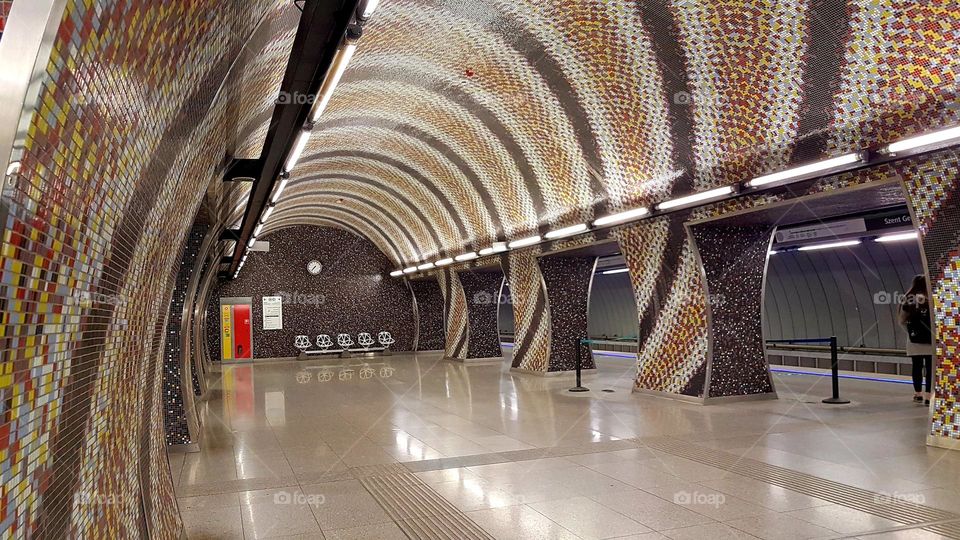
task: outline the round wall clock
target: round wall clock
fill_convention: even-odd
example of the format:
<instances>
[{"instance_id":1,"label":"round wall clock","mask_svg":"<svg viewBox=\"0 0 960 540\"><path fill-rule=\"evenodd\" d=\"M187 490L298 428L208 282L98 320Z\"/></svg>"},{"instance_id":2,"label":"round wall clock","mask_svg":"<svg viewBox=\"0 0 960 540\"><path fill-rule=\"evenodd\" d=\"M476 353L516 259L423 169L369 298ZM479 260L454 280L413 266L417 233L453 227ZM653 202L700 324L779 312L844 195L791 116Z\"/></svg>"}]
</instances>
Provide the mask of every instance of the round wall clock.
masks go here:
<instances>
[{"instance_id":1,"label":"round wall clock","mask_svg":"<svg viewBox=\"0 0 960 540\"><path fill-rule=\"evenodd\" d=\"M312 260L307 264L307 268L308 272L312 275L317 275L321 273L323 266L321 262L316 260Z\"/></svg>"}]
</instances>

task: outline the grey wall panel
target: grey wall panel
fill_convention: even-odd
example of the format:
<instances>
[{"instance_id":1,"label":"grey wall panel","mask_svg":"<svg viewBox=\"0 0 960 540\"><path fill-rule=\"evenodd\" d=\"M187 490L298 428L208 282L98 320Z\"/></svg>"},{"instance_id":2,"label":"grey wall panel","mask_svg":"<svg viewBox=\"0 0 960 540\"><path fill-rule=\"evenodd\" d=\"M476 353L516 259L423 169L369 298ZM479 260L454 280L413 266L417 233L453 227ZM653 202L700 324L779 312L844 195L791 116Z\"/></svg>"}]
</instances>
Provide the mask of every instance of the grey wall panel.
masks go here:
<instances>
[{"instance_id":1,"label":"grey wall panel","mask_svg":"<svg viewBox=\"0 0 960 540\"><path fill-rule=\"evenodd\" d=\"M897 322L897 295L907 289L913 276L921 272L920 250L914 242L887 244L865 241L861 245L847 249L781 252L771 257L766 284L765 311L765 338L770 339L789 339L837 336L841 345L889 348L905 348L906 339L903 330Z\"/></svg>"},{"instance_id":2,"label":"grey wall panel","mask_svg":"<svg viewBox=\"0 0 960 540\"><path fill-rule=\"evenodd\" d=\"M605 275L597 272L593 281L590 300L588 320L588 331L591 336L596 337L605 335L610 337L617 336L638 336L639 319L632 287L628 273L613 274Z\"/></svg>"}]
</instances>

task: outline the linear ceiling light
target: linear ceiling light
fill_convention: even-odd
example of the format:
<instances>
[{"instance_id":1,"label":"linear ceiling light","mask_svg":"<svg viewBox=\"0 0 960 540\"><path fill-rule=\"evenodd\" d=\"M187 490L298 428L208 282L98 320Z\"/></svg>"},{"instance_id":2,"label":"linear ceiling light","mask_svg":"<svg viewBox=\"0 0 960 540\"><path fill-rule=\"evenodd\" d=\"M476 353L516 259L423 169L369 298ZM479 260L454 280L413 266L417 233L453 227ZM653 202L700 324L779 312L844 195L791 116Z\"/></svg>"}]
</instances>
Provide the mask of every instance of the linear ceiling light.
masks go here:
<instances>
[{"instance_id":1,"label":"linear ceiling light","mask_svg":"<svg viewBox=\"0 0 960 540\"><path fill-rule=\"evenodd\" d=\"M734 189L731 185L726 187L718 188L662 202L656 205L657 210L664 210L676 208L694 204L701 202L726 196L734 192Z\"/></svg>"},{"instance_id":2,"label":"linear ceiling light","mask_svg":"<svg viewBox=\"0 0 960 540\"><path fill-rule=\"evenodd\" d=\"M413 273L417 271L417 267L416 266L412 266L412 267L405 268L402 272L405 274L408 274Z\"/></svg>"},{"instance_id":3,"label":"linear ceiling light","mask_svg":"<svg viewBox=\"0 0 960 540\"><path fill-rule=\"evenodd\" d=\"M303 153L309 140L312 131L306 127L300 131L284 166L284 171L289 172L293 170Z\"/></svg>"},{"instance_id":4,"label":"linear ceiling light","mask_svg":"<svg viewBox=\"0 0 960 540\"><path fill-rule=\"evenodd\" d=\"M355 42L346 42L338 51L333 63L331 71L325 80L319 92L319 99L312 112L310 118L311 122L317 122L322 115L330 100L345 70L356 50L357 46ZM373 2L375 9L378 2Z\"/></svg>"},{"instance_id":5,"label":"linear ceiling light","mask_svg":"<svg viewBox=\"0 0 960 540\"><path fill-rule=\"evenodd\" d=\"M496 253L500 253L508 250L507 243L501 242L494 242L490 247L479 250L479 255L484 256Z\"/></svg>"},{"instance_id":6,"label":"linear ceiling light","mask_svg":"<svg viewBox=\"0 0 960 540\"><path fill-rule=\"evenodd\" d=\"M844 241L829 243L808 245L797 248L800 251L811 251L853 246L861 244L861 240L852 240L848 241Z\"/></svg>"},{"instance_id":7,"label":"linear ceiling light","mask_svg":"<svg viewBox=\"0 0 960 540\"><path fill-rule=\"evenodd\" d=\"M265 211L261 220L264 224L267 221L273 212L275 208L276 207L272 205L268 205L266 211Z\"/></svg>"},{"instance_id":8,"label":"linear ceiling light","mask_svg":"<svg viewBox=\"0 0 960 540\"><path fill-rule=\"evenodd\" d=\"M247 245L248 248L252 248L255 243L257 239L258 238L254 235L253 237L252 235Z\"/></svg>"},{"instance_id":9,"label":"linear ceiling light","mask_svg":"<svg viewBox=\"0 0 960 540\"><path fill-rule=\"evenodd\" d=\"M916 240L918 236L918 231L909 231L911 232L898 233L886 235L876 238L876 242L881 242L885 243L890 242L895 242L911 240Z\"/></svg>"},{"instance_id":10,"label":"linear ceiling light","mask_svg":"<svg viewBox=\"0 0 960 540\"><path fill-rule=\"evenodd\" d=\"M470 252L459 255L454 258L457 261L467 261L472 260L478 258L478 254L475 252Z\"/></svg>"},{"instance_id":11,"label":"linear ceiling light","mask_svg":"<svg viewBox=\"0 0 960 540\"><path fill-rule=\"evenodd\" d=\"M588 228L587 224L583 223L571 226L548 232L544 235L548 239L560 238L577 234L586 231Z\"/></svg>"},{"instance_id":12,"label":"linear ceiling light","mask_svg":"<svg viewBox=\"0 0 960 540\"><path fill-rule=\"evenodd\" d=\"M264 223L260 222L256 227L254 231L254 236L259 236L264 226Z\"/></svg>"},{"instance_id":13,"label":"linear ceiling light","mask_svg":"<svg viewBox=\"0 0 960 540\"><path fill-rule=\"evenodd\" d=\"M289 180L289 176L285 175L281 177L281 179L275 190L273 197L271 199L271 204L276 204L278 201Z\"/></svg>"},{"instance_id":14,"label":"linear ceiling light","mask_svg":"<svg viewBox=\"0 0 960 540\"><path fill-rule=\"evenodd\" d=\"M419 270L427 270L431 269L435 267L434 263L426 263L416 267L418 271Z\"/></svg>"},{"instance_id":15,"label":"linear ceiling light","mask_svg":"<svg viewBox=\"0 0 960 540\"><path fill-rule=\"evenodd\" d=\"M956 142L960 141L960 126L949 128L922 135L901 140L890 144L885 148L885 152L893 154L927 146L936 145L941 143Z\"/></svg>"},{"instance_id":16,"label":"linear ceiling light","mask_svg":"<svg viewBox=\"0 0 960 540\"><path fill-rule=\"evenodd\" d=\"M436 261L434 264L439 267L440 266L445 266L453 263L455 259L451 258L447 258Z\"/></svg>"},{"instance_id":17,"label":"linear ceiling light","mask_svg":"<svg viewBox=\"0 0 960 540\"><path fill-rule=\"evenodd\" d=\"M592 223L596 227L619 223L644 216L650 213L649 208L641 207L599 218Z\"/></svg>"},{"instance_id":18,"label":"linear ceiling light","mask_svg":"<svg viewBox=\"0 0 960 540\"><path fill-rule=\"evenodd\" d=\"M403 275L403 270L397 270L390 272L389 276L390 275L392 277L398 277Z\"/></svg>"},{"instance_id":19,"label":"linear ceiling light","mask_svg":"<svg viewBox=\"0 0 960 540\"><path fill-rule=\"evenodd\" d=\"M516 240L509 243L508 245L510 249L514 249L529 246L537 243L541 241L541 237L537 235L532 236Z\"/></svg>"},{"instance_id":20,"label":"linear ceiling light","mask_svg":"<svg viewBox=\"0 0 960 540\"><path fill-rule=\"evenodd\" d=\"M746 183L751 187L757 187L787 181L797 181L809 178L817 173L827 170L863 161L863 157L858 153L850 153L836 157L800 166L755 178Z\"/></svg>"},{"instance_id":21,"label":"linear ceiling light","mask_svg":"<svg viewBox=\"0 0 960 540\"><path fill-rule=\"evenodd\" d=\"M627 268L619 268L621 269L607 270L602 272L603 275L609 275L614 274L625 273L629 271L629 269Z\"/></svg>"},{"instance_id":22,"label":"linear ceiling light","mask_svg":"<svg viewBox=\"0 0 960 540\"><path fill-rule=\"evenodd\" d=\"M360 15L363 20L369 19L377 8L381 0L367 0Z\"/></svg>"}]
</instances>

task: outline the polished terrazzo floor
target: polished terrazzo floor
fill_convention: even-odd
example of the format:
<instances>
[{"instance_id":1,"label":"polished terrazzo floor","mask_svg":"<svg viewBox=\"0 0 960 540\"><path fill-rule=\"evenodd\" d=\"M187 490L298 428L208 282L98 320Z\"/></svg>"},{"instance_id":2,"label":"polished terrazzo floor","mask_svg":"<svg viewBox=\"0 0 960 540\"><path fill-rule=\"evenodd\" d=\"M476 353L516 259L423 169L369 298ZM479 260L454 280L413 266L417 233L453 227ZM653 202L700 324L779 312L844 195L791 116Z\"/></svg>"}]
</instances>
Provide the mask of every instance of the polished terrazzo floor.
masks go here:
<instances>
[{"instance_id":1,"label":"polished terrazzo floor","mask_svg":"<svg viewBox=\"0 0 960 540\"><path fill-rule=\"evenodd\" d=\"M829 392L829 378L777 373L779 399L704 406L629 392L633 362L624 358L601 357L598 372L585 378L589 394L567 393L572 379L512 374L506 364L463 365L431 353L360 359L316 359L303 362L271 362L224 367L204 408L204 436L201 453L170 455L180 508L190 538L405 538L425 529L447 538L468 537L455 527L473 527L492 538L692 538L938 538L925 517L890 519L882 508L853 500L904 503L946 523L960 522L960 453L925 447L926 408L912 404L908 385L844 379L841 387L853 405L833 408L819 403ZM676 448L696 449L700 454L681 457ZM714 456L724 456L726 465L710 464ZM827 496L825 481L839 482ZM802 472L801 481L785 473Z\"/></svg>"}]
</instances>

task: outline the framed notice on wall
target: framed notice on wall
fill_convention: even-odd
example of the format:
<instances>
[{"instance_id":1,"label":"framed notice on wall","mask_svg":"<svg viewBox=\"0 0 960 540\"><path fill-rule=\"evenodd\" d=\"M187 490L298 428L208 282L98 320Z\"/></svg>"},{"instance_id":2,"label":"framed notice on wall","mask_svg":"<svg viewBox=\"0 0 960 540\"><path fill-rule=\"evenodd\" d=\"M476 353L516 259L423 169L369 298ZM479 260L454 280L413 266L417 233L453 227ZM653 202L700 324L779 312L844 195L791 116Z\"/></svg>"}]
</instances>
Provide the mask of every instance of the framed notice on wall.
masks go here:
<instances>
[{"instance_id":1,"label":"framed notice on wall","mask_svg":"<svg viewBox=\"0 0 960 540\"><path fill-rule=\"evenodd\" d=\"M263 330L279 330L283 328L282 319L282 296L262 296L263 312Z\"/></svg>"}]
</instances>

